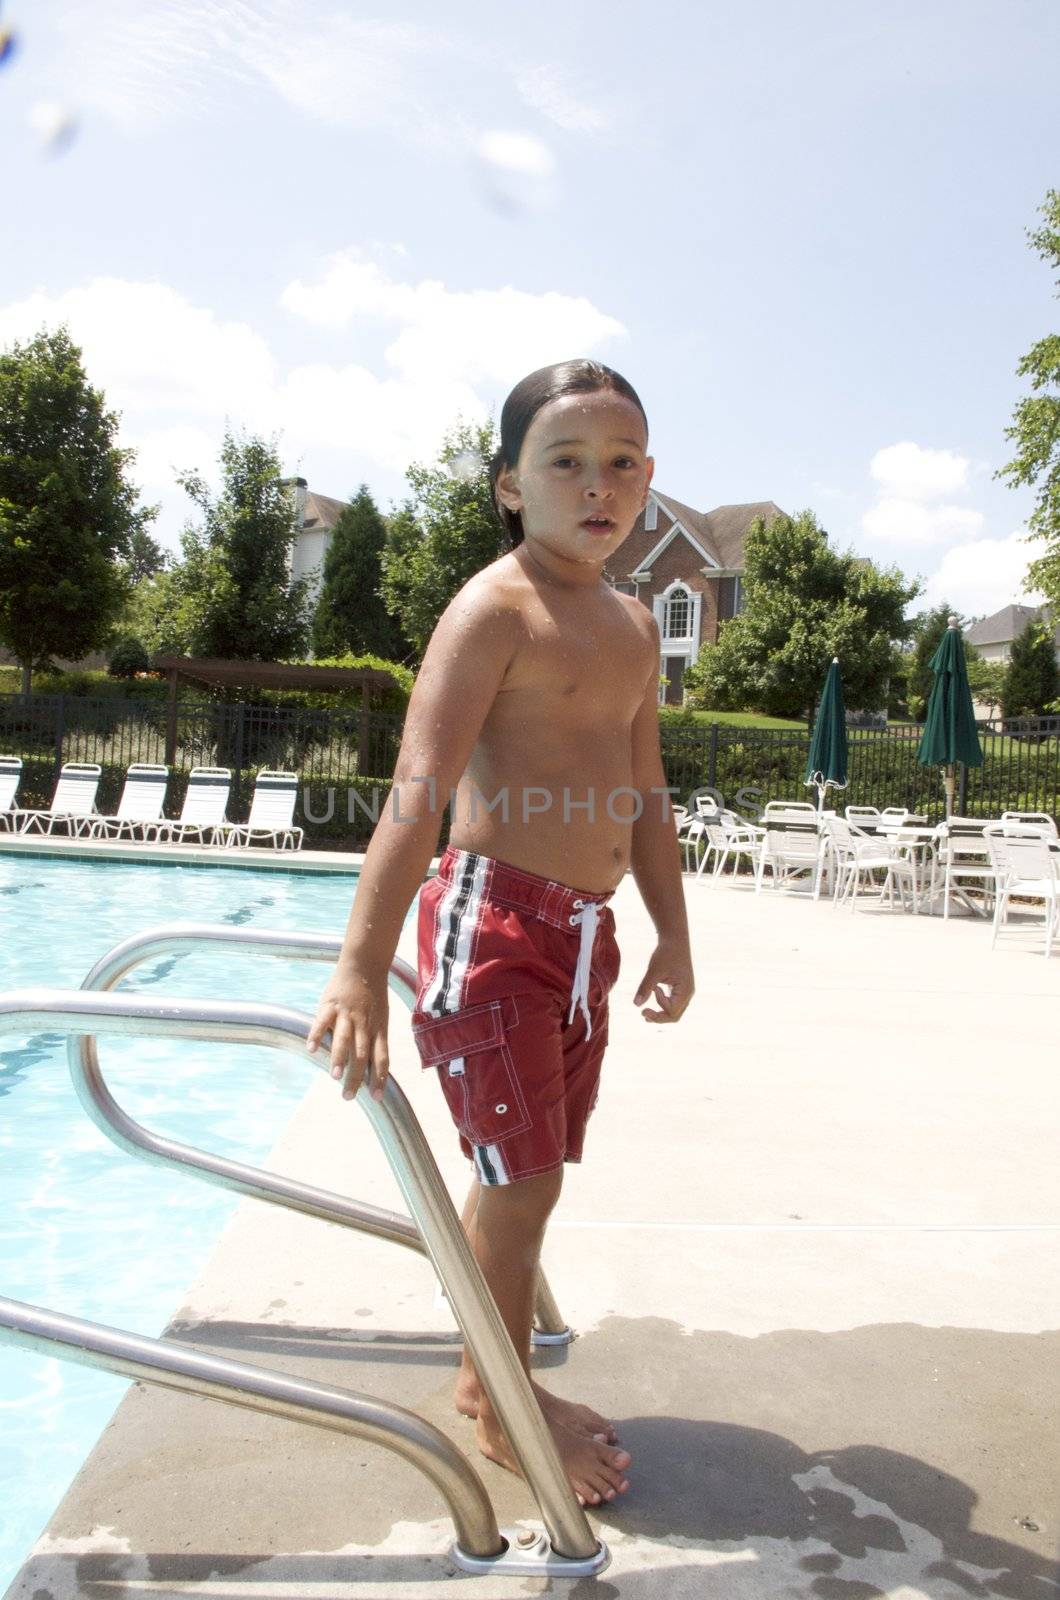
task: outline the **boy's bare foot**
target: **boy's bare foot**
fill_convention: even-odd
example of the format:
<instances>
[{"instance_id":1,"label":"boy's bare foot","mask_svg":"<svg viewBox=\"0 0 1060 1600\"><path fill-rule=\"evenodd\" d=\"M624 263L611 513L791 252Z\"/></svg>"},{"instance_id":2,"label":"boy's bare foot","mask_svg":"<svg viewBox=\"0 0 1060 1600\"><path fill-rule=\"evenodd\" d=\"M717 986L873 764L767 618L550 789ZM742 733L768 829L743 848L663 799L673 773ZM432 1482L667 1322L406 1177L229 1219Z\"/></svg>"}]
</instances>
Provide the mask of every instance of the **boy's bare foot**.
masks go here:
<instances>
[{"instance_id":1,"label":"boy's bare foot","mask_svg":"<svg viewBox=\"0 0 1060 1600\"><path fill-rule=\"evenodd\" d=\"M531 1380L535 1396L546 1418L577 1433L612 1444L619 1442L612 1422L588 1406L560 1398ZM473 1378L461 1374L456 1386L455 1402L458 1412L472 1419L477 1419L481 1394L478 1382Z\"/></svg>"},{"instance_id":2,"label":"boy's bare foot","mask_svg":"<svg viewBox=\"0 0 1060 1600\"><path fill-rule=\"evenodd\" d=\"M556 1447L580 1503L584 1505L597 1505L627 1491L630 1486L625 1473L632 1461L628 1452L569 1429L551 1420L549 1425ZM522 1477L502 1430L494 1420L479 1417L476 1427L476 1437L481 1452L489 1459Z\"/></svg>"}]
</instances>

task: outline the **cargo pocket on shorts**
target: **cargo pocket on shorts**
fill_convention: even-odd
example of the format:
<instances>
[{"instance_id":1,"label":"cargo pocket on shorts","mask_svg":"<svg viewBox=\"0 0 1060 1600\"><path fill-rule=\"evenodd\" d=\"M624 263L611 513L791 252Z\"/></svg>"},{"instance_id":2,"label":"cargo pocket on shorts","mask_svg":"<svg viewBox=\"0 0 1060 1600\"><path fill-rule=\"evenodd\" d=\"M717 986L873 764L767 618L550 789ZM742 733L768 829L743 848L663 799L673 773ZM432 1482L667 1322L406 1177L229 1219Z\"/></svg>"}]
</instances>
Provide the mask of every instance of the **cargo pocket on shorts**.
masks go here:
<instances>
[{"instance_id":1,"label":"cargo pocket on shorts","mask_svg":"<svg viewBox=\"0 0 1060 1600\"><path fill-rule=\"evenodd\" d=\"M414 1038L424 1067L437 1067L442 1075L446 1097L461 1133L472 1145L491 1146L528 1129L531 1123L509 1048L508 1033L518 1020L514 999L507 998L471 1007L451 1015L428 1018L419 1013L413 1020Z\"/></svg>"}]
</instances>

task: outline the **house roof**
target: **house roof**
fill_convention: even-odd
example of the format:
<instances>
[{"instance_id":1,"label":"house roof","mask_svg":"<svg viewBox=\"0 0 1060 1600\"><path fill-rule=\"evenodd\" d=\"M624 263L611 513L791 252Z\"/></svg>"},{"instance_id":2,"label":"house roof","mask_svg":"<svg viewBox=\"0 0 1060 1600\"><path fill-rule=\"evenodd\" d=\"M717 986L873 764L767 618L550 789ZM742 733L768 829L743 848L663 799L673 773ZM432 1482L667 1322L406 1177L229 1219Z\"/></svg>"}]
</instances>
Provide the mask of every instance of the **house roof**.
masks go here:
<instances>
[{"instance_id":1,"label":"house roof","mask_svg":"<svg viewBox=\"0 0 1060 1600\"><path fill-rule=\"evenodd\" d=\"M698 511L671 497L652 489L651 493L668 516L681 524L713 558L721 569L742 568L744 545L748 528L756 518L761 517L768 521L784 513L773 501L745 503L720 506L708 512ZM642 565L646 557L665 536L665 530L645 536L641 519L634 531L633 540L641 533L637 545L643 552L638 565Z\"/></svg>"},{"instance_id":2,"label":"house roof","mask_svg":"<svg viewBox=\"0 0 1060 1600\"><path fill-rule=\"evenodd\" d=\"M1010 643L1025 629L1028 623L1041 619L1041 608L1016 604L1009 604L990 616L971 625L965 635L966 640L974 645Z\"/></svg>"},{"instance_id":3,"label":"house roof","mask_svg":"<svg viewBox=\"0 0 1060 1600\"><path fill-rule=\"evenodd\" d=\"M344 507L346 502L324 495L309 491L306 496L305 507L300 530L317 531L334 528Z\"/></svg>"}]
</instances>

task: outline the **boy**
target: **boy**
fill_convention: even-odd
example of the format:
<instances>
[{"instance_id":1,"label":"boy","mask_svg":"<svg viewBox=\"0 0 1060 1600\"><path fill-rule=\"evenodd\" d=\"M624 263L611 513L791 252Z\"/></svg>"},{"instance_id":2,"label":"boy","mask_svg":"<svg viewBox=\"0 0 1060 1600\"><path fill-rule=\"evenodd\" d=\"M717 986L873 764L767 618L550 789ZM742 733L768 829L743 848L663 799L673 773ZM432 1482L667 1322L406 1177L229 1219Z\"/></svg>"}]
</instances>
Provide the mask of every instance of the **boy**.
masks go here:
<instances>
[{"instance_id":1,"label":"boy","mask_svg":"<svg viewBox=\"0 0 1060 1600\"><path fill-rule=\"evenodd\" d=\"M467 582L438 623L416 682L394 779L399 805L380 820L366 857L343 949L308 1038L312 1050L330 1028L332 1073L351 1097L368 1070L374 1095L381 1095L387 1072L387 974L408 905L423 879L439 837L439 809L455 784L450 847L420 897L420 990L413 1027L424 1064L435 1066L476 1174L463 1216L469 1239L528 1374L533 1302L543 1234L561 1187L563 1161L580 1159L585 1122L593 1107L607 1030L607 994L619 970L608 898L630 866L659 939L634 999L652 1023L677 1022L694 990L678 850L660 758L657 709L659 641L652 615L636 600L613 591L601 574L645 504L652 473L643 408L628 382L601 364L576 360L540 370L518 384L501 413L501 446L491 472L496 502L515 548ZM583 1503L597 1504L627 1490L630 1460L605 1419L533 1385L573 1485ZM458 1408L476 1418L478 1446L492 1461L518 1469L465 1350L456 1396Z\"/></svg>"}]
</instances>

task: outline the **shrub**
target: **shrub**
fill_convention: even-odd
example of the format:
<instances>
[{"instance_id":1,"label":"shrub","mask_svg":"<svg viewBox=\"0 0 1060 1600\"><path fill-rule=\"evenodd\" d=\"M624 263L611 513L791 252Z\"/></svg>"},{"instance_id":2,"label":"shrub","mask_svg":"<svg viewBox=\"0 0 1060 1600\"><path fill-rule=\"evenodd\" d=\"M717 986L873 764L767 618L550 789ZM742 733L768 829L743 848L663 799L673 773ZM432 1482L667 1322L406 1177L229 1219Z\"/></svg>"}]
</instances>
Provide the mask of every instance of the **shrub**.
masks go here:
<instances>
[{"instance_id":1,"label":"shrub","mask_svg":"<svg viewBox=\"0 0 1060 1600\"><path fill-rule=\"evenodd\" d=\"M149 656L142 642L134 635L125 635L119 639L110 657L107 670L111 678L132 679L139 673L148 671L150 667Z\"/></svg>"}]
</instances>

